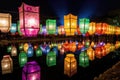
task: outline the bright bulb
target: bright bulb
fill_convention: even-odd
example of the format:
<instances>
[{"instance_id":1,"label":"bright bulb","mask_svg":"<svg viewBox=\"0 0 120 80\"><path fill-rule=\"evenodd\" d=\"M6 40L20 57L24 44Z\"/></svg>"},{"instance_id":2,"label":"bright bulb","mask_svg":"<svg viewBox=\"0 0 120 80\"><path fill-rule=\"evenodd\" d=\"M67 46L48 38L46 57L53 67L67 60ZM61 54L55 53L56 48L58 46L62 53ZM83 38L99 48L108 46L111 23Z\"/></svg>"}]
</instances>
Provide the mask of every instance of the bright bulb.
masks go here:
<instances>
[{"instance_id":1,"label":"bright bulb","mask_svg":"<svg viewBox=\"0 0 120 80\"><path fill-rule=\"evenodd\" d=\"M9 65L5 64L4 67L7 68L8 66Z\"/></svg>"},{"instance_id":2,"label":"bright bulb","mask_svg":"<svg viewBox=\"0 0 120 80\"><path fill-rule=\"evenodd\" d=\"M54 58L50 58L51 62L53 59Z\"/></svg>"}]
</instances>

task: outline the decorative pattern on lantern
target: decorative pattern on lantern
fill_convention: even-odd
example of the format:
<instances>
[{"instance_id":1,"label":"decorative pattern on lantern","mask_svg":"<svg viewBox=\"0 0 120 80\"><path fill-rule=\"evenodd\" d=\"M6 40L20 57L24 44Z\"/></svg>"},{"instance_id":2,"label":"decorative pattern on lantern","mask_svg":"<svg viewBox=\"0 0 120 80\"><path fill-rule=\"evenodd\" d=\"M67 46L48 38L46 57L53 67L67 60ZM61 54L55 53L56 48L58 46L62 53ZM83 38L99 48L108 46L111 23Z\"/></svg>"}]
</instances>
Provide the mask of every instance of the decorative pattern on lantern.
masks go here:
<instances>
[{"instance_id":1,"label":"decorative pattern on lantern","mask_svg":"<svg viewBox=\"0 0 120 80\"><path fill-rule=\"evenodd\" d=\"M12 46L11 52L11 56L17 56L17 48L14 46Z\"/></svg>"},{"instance_id":2,"label":"decorative pattern on lantern","mask_svg":"<svg viewBox=\"0 0 120 80\"><path fill-rule=\"evenodd\" d=\"M20 67L23 67L27 62L27 55L23 50L21 53L20 51L19 58L19 63Z\"/></svg>"},{"instance_id":3,"label":"decorative pattern on lantern","mask_svg":"<svg viewBox=\"0 0 120 80\"><path fill-rule=\"evenodd\" d=\"M95 59L95 55L94 51L90 46L87 50L87 54L89 58L89 60L93 61Z\"/></svg>"},{"instance_id":4,"label":"decorative pattern on lantern","mask_svg":"<svg viewBox=\"0 0 120 80\"><path fill-rule=\"evenodd\" d=\"M65 15L64 18L64 27L66 35L67 36L71 36L75 35L75 33L77 29L77 16L71 15L73 14L67 14L69 15Z\"/></svg>"},{"instance_id":5,"label":"decorative pattern on lantern","mask_svg":"<svg viewBox=\"0 0 120 80\"><path fill-rule=\"evenodd\" d=\"M29 47L27 52L27 56L30 57L32 57L34 53L33 48L31 47Z\"/></svg>"},{"instance_id":6,"label":"decorative pattern on lantern","mask_svg":"<svg viewBox=\"0 0 120 80\"><path fill-rule=\"evenodd\" d=\"M26 64L23 68L22 73L22 80L40 80L40 76L41 78L40 73L40 67L37 62L33 61L27 63Z\"/></svg>"},{"instance_id":7,"label":"decorative pattern on lantern","mask_svg":"<svg viewBox=\"0 0 120 80\"><path fill-rule=\"evenodd\" d=\"M56 34L56 20L48 19L46 21L46 28L48 32L48 34Z\"/></svg>"},{"instance_id":8,"label":"decorative pattern on lantern","mask_svg":"<svg viewBox=\"0 0 120 80\"><path fill-rule=\"evenodd\" d=\"M76 72L77 74L77 62L75 58L74 54L67 54L64 60L64 74L68 75L70 77L74 75Z\"/></svg>"},{"instance_id":9,"label":"decorative pattern on lantern","mask_svg":"<svg viewBox=\"0 0 120 80\"><path fill-rule=\"evenodd\" d=\"M86 51L81 51L80 55L79 56L79 66L86 67L90 66L89 65L89 58Z\"/></svg>"},{"instance_id":10,"label":"decorative pattern on lantern","mask_svg":"<svg viewBox=\"0 0 120 80\"><path fill-rule=\"evenodd\" d=\"M47 66L50 66L48 67L56 65L56 56L55 52L51 51L47 54L46 61Z\"/></svg>"},{"instance_id":11,"label":"decorative pattern on lantern","mask_svg":"<svg viewBox=\"0 0 120 80\"><path fill-rule=\"evenodd\" d=\"M58 29L58 34L60 35L64 35L65 33L65 31L64 26L59 26Z\"/></svg>"},{"instance_id":12,"label":"decorative pattern on lantern","mask_svg":"<svg viewBox=\"0 0 120 80\"><path fill-rule=\"evenodd\" d=\"M11 21L12 19L11 14L7 13L0 13L0 31L4 33L5 33L9 32L11 25Z\"/></svg>"},{"instance_id":13,"label":"decorative pattern on lantern","mask_svg":"<svg viewBox=\"0 0 120 80\"><path fill-rule=\"evenodd\" d=\"M39 48L37 48L35 52L36 52L36 55L37 57L42 56L42 50Z\"/></svg>"},{"instance_id":14,"label":"decorative pattern on lantern","mask_svg":"<svg viewBox=\"0 0 120 80\"><path fill-rule=\"evenodd\" d=\"M37 35L39 32L40 27L38 26L40 25L39 22L39 7L36 7L28 5L24 3L23 2L20 8L19 6L19 11L20 25L20 29L23 35L29 37L33 36L37 36Z\"/></svg>"},{"instance_id":15,"label":"decorative pattern on lantern","mask_svg":"<svg viewBox=\"0 0 120 80\"><path fill-rule=\"evenodd\" d=\"M2 74L12 73L13 69L13 62L10 56L8 55L4 55L2 60L1 61Z\"/></svg>"},{"instance_id":16,"label":"decorative pattern on lantern","mask_svg":"<svg viewBox=\"0 0 120 80\"><path fill-rule=\"evenodd\" d=\"M12 23L12 25L10 29L10 32L13 34L15 34L17 30L17 26L16 23Z\"/></svg>"},{"instance_id":17,"label":"decorative pattern on lantern","mask_svg":"<svg viewBox=\"0 0 120 80\"><path fill-rule=\"evenodd\" d=\"M82 34L86 34L89 29L89 26L90 20L86 18L82 18L84 19L79 19L79 23L80 31Z\"/></svg>"},{"instance_id":18,"label":"decorative pattern on lantern","mask_svg":"<svg viewBox=\"0 0 120 80\"><path fill-rule=\"evenodd\" d=\"M89 25L89 30L88 31L90 35L93 35L95 32L96 23L95 22L91 22Z\"/></svg>"}]
</instances>

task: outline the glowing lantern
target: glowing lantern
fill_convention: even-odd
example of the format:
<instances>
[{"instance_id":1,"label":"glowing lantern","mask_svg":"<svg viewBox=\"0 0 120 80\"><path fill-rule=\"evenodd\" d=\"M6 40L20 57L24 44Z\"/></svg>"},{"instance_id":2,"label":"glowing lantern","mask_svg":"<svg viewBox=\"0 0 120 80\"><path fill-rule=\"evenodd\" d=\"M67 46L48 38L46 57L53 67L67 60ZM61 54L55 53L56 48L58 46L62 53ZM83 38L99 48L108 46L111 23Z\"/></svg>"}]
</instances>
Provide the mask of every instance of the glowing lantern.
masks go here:
<instances>
[{"instance_id":1,"label":"glowing lantern","mask_svg":"<svg viewBox=\"0 0 120 80\"><path fill-rule=\"evenodd\" d=\"M65 52L69 51L69 44L67 40L63 45Z\"/></svg>"},{"instance_id":2,"label":"glowing lantern","mask_svg":"<svg viewBox=\"0 0 120 80\"><path fill-rule=\"evenodd\" d=\"M28 43L25 43L23 47L25 52L27 53L29 45Z\"/></svg>"},{"instance_id":3,"label":"glowing lantern","mask_svg":"<svg viewBox=\"0 0 120 80\"><path fill-rule=\"evenodd\" d=\"M78 43L77 49L79 50L83 48L85 46L81 43Z\"/></svg>"},{"instance_id":4,"label":"glowing lantern","mask_svg":"<svg viewBox=\"0 0 120 80\"><path fill-rule=\"evenodd\" d=\"M12 73L13 69L13 62L10 56L8 55L4 55L2 61L1 62L2 74Z\"/></svg>"},{"instance_id":5,"label":"glowing lantern","mask_svg":"<svg viewBox=\"0 0 120 80\"><path fill-rule=\"evenodd\" d=\"M90 40L86 40L85 42L85 46L87 49L90 45Z\"/></svg>"},{"instance_id":6,"label":"glowing lantern","mask_svg":"<svg viewBox=\"0 0 120 80\"><path fill-rule=\"evenodd\" d=\"M13 34L15 34L17 30L17 26L16 23L12 23L12 25L10 29L10 32Z\"/></svg>"},{"instance_id":7,"label":"glowing lantern","mask_svg":"<svg viewBox=\"0 0 120 80\"><path fill-rule=\"evenodd\" d=\"M21 53L20 51L19 58L19 63L20 67L23 67L27 62L27 55L23 50Z\"/></svg>"},{"instance_id":8,"label":"glowing lantern","mask_svg":"<svg viewBox=\"0 0 120 80\"><path fill-rule=\"evenodd\" d=\"M47 30L45 25L44 27L43 25L41 34L43 35L47 35Z\"/></svg>"},{"instance_id":9,"label":"glowing lantern","mask_svg":"<svg viewBox=\"0 0 120 80\"><path fill-rule=\"evenodd\" d=\"M19 11L20 25L20 29L23 35L29 37L33 36L37 36L38 33L40 28L39 25L39 7L35 7L28 5L24 3L23 2L20 8L19 6Z\"/></svg>"},{"instance_id":10,"label":"glowing lantern","mask_svg":"<svg viewBox=\"0 0 120 80\"><path fill-rule=\"evenodd\" d=\"M109 25L105 23L101 23L102 29L102 34L106 34L108 26Z\"/></svg>"},{"instance_id":11,"label":"glowing lantern","mask_svg":"<svg viewBox=\"0 0 120 80\"><path fill-rule=\"evenodd\" d=\"M95 33L98 34L102 34L102 23L97 23L96 26L95 30L96 29Z\"/></svg>"},{"instance_id":12,"label":"glowing lantern","mask_svg":"<svg viewBox=\"0 0 120 80\"><path fill-rule=\"evenodd\" d=\"M89 31L89 26L90 20L86 18L82 18L84 19L80 19L79 22L80 32L83 34L87 33L88 29Z\"/></svg>"},{"instance_id":13,"label":"glowing lantern","mask_svg":"<svg viewBox=\"0 0 120 80\"><path fill-rule=\"evenodd\" d=\"M90 45L93 49L95 44L95 43L92 41Z\"/></svg>"},{"instance_id":14,"label":"glowing lantern","mask_svg":"<svg viewBox=\"0 0 120 80\"><path fill-rule=\"evenodd\" d=\"M48 32L48 34L55 34L56 32L56 20L55 20L50 19L46 20L46 28Z\"/></svg>"},{"instance_id":15,"label":"glowing lantern","mask_svg":"<svg viewBox=\"0 0 120 80\"><path fill-rule=\"evenodd\" d=\"M7 50L8 53L11 52L12 47L10 45L9 47L8 45Z\"/></svg>"},{"instance_id":16,"label":"glowing lantern","mask_svg":"<svg viewBox=\"0 0 120 80\"><path fill-rule=\"evenodd\" d=\"M51 51L47 54L46 62L49 67L52 66L56 65L56 56L55 52Z\"/></svg>"},{"instance_id":17,"label":"glowing lantern","mask_svg":"<svg viewBox=\"0 0 120 80\"><path fill-rule=\"evenodd\" d=\"M86 51L82 51L79 56L79 66L85 67L89 66L89 58Z\"/></svg>"},{"instance_id":18,"label":"glowing lantern","mask_svg":"<svg viewBox=\"0 0 120 80\"><path fill-rule=\"evenodd\" d=\"M101 59L102 57L102 51L101 47L97 47L95 50L95 54L96 58L97 58Z\"/></svg>"},{"instance_id":19,"label":"glowing lantern","mask_svg":"<svg viewBox=\"0 0 120 80\"><path fill-rule=\"evenodd\" d=\"M63 55L65 51L63 47L60 49L60 54Z\"/></svg>"},{"instance_id":20,"label":"glowing lantern","mask_svg":"<svg viewBox=\"0 0 120 80\"><path fill-rule=\"evenodd\" d=\"M58 48L56 46L52 48L52 52L53 50L57 56L58 54Z\"/></svg>"},{"instance_id":21,"label":"glowing lantern","mask_svg":"<svg viewBox=\"0 0 120 80\"><path fill-rule=\"evenodd\" d=\"M74 75L76 72L77 74L77 62L75 58L74 54L67 54L64 60L64 74L68 75L70 77Z\"/></svg>"},{"instance_id":22,"label":"glowing lantern","mask_svg":"<svg viewBox=\"0 0 120 80\"><path fill-rule=\"evenodd\" d=\"M75 33L77 29L77 16L71 15L73 14L67 14L69 15L65 15L64 18L64 27L66 35L67 36L71 36L72 34L72 37Z\"/></svg>"},{"instance_id":23,"label":"glowing lantern","mask_svg":"<svg viewBox=\"0 0 120 80\"><path fill-rule=\"evenodd\" d=\"M90 61L91 59L91 61L95 59L95 55L94 51L90 46L87 50L87 54L89 58Z\"/></svg>"},{"instance_id":24,"label":"glowing lantern","mask_svg":"<svg viewBox=\"0 0 120 80\"><path fill-rule=\"evenodd\" d=\"M76 50L76 44L77 43L73 42L69 44L69 49L71 52L75 52Z\"/></svg>"},{"instance_id":25,"label":"glowing lantern","mask_svg":"<svg viewBox=\"0 0 120 80\"><path fill-rule=\"evenodd\" d=\"M11 56L17 56L17 48L14 46L12 46L11 52Z\"/></svg>"},{"instance_id":26,"label":"glowing lantern","mask_svg":"<svg viewBox=\"0 0 120 80\"><path fill-rule=\"evenodd\" d=\"M115 47L112 43L111 46L110 50L111 52L115 50Z\"/></svg>"},{"instance_id":27,"label":"glowing lantern","mask_svg":"<svg viewBox=\"0 0 120 80\"><path fill-rule=\"evenodd\" d=\"M115 27L115 33L116 35L120 35L120 28L119 27Z\"/></svg>"},{"instance_id":28,"label":"glowing lantern","mask_svg":"<svg viewBox=\"0 0 120 80\"><path fill-rule=\"evenodd\" d=\"M33 48L31 47L29 47L27 52L27 56L30 57L32 57L34 53L33 50Z\"/></svg>"},{"instance_id":29,"label":"glowing lantern","mask_svg":"<svg viewBox=\"0 0 120 80\"><path fill-rule=\"evenodd\" d=\"M22 51L24 46L25 45L21 44L19 46L19 50Z\"/></svg>"},{"instance_id":30,"label":"glowing lantern","mask_svg":"<svg viewBox=\"0 0 120 80\"><path fill-rule=\"evenodd\" d=\"M34 45L34 50L38 49L38 45Z\"/></svg>"},{"instance_id":31,"label":"glowing lantern","mask_svg":"<svg viewBox=\"0 0 120 80\"><path fill-rule=\"evenodd\" d=\"M0 31L5 33L9 32L11 26L11 22L12 18L10 14L8 13L0 13Z\"/></svg>"},{"instance_id":32,"label":"glowing lantern","mask_svg":"<svg viewBox=\"0 0 120 80\"><path fill-rule=\"evenodd\" d=\"M64 35L65 33L64 26L59 26L58 29L58 34L60 35Z\"/></svg>"},{"instance_id":33,"label":"glowing lantern","mask_svg":"<svg viewBox=\"0 0 120 80\"><path fill-rule=\"evenodd\" d=\"M95 22L91 22L89 25L89 30L88 31L90 35L93 35L95 32L96 23Z\"/></svg>"},{"instance_id":34,"label":"glowing lantern","mask_svg":"<svg viewBox=\"0 0 120 80\"><path fill-rule=\"evenodd\" d=\"M62 44L60 43L57 44L57 45L59 51L62 47Z\"/></svg>"},{"instance_id":35,"label":"glowing lantern","mask_svg":"<svg viewBox=\"0 0 120 80\"><path fill-rule=\"evenodd\" d=\"M41 75L40 71L40 67L37 62L33 61L27 63L26 64L23 68L22 73L22 80L40 80L40 76L41 78L40 73Z\"/></svg>"},{"instance_id":36,"label":"glowing lantern","mask_svg":"<svg viewBox=\"0 0 120 80\"><path fill-rule=\"evenodd\" d=\"M39 48L37 48L36 51L36 55L37 57L42 56L42 50Z\"/></svg>"},{"instance_id":37,"label":"glowing lantern","mask_svg":"<svg viewBox=\"0 0 120 80\"><path fill-rule=\"evenodd\" d=\"M106 50L105 46L103 46L101 47L102 51L102 56L105 56L106 54Z\"/></svg>"}]
</instances>

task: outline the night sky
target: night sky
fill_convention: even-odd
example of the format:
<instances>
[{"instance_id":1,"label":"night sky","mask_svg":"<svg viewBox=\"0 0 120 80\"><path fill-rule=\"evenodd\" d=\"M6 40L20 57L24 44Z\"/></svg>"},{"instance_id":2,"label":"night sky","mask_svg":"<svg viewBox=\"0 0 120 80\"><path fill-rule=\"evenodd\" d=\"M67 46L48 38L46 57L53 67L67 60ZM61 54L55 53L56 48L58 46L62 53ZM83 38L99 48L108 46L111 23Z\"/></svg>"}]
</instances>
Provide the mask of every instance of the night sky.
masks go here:
<instances>
[{"instance_id":1,"label":"night sky","mask_svg":"<svg viewBox=\"0 0 120 80\"><path fill-rule=\"evenodd\" d=\"M102 16L109 12L109 11L117 9L120 9L120 0L0 0L0 12L7 12L12 14L13 20L17 20L19 19L18 8L21 4L22 2L26 2L24 3L35 6L40 6L40 17L44 17L44 16L48 18L56 18L58 22L59 25L63 25L63 16L69 13L71 13L78 16L78 18L94 18L94 16Z\"/></svg>"}]
</instances>

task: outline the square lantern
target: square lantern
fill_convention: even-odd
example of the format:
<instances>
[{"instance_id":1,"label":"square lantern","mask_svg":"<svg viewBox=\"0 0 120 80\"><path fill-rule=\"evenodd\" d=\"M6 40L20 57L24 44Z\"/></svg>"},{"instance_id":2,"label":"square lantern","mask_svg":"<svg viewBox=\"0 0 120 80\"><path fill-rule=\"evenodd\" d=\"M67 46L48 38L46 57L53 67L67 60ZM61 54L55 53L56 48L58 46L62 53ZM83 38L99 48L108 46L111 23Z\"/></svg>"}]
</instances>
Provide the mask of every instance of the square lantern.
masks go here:
<instances>
[{"instance_id":1,"label":"square lantern","mask_svg":"<svg viewBox=\"0 0 120 80\"><path fill-rule=\"evenodd\" d=\"M90 35L93 35L95 32L96 23L94 22L90 22L89 26L89 30L88 31Z\"/></svg>"},{"instance_id":2,"label":"square lantern","mask_svg":"<svg viewBox=\"0 0 120 80\"><path fill-rule=\"evenodd\" d=\"M41 80L40 77L41 77L40 74L40 67L37 62L33 61L26 63L24 67L23 66L22 75L22 80Z\"/></svg>"},{"instance_id":3,"label":"square lantern","mask_svg":"<svg viewBox=\"0 0 120 80\"><path fill-rule=\"evenodd\" d=\"M0 31L4 33L5 33L9 32L11 25L11 21L12 19L11 14L7 13L0 13Z\"/></svg>"},{"instance_id":4,"label":"square lantern","mask_svg":"<svg viewBox=\"0 0 120 80\"><path fill-rule=\"evenodd\" d=\"M100 35L101 33L102 35L102 23L96 23L96 28L94 29L96 29L95 33Z\"/></svg>"},{"instance_id":5,"label":"square lantern","mask_svg":"<svg viewBox=\"0 0 120 80\"><path fill-rule=\"evenodd\" d=\"M23 67L27 62L27 54L26 53L22 51L21 53L20 51L19 58L19 63L20 67Z\"/></svg>"},{"instance_id":6,"label":"square lantern","mask_svg":"<svg viewBox=\"0 0 120 80\"><path fill-rule=\"evenodd\" d=\"M24 36L30 37L34 36L38 36L37 35L39 32L40 27L39 26L40 23L39 18L39 7L31 6L24 3L23 2L20 8L19 6L19 12L20 26L20 30Z\"/></svg>"},{"instance_id":7,"label":"square lantern","mask_svg":"<svg viewBox=\"0 0 120 80\"><path fill-rule=\"evenodd\" d=\"M77 29L77 16L71 15L73 14L67 14L69 15L65 15L64 18L64 27L66 35L66 36L70 36L73 35L71 36L75 35L75 33Z\"/></svg>"},{"instance_id":8,"label":"square lantern","mask_svg":"<svg viewBox=\"0 0 120 80\"><path fill-rule=\"evenodd\" d=\"M101 47L97 47L95 50L95 54L96 58L102 59L100 58L104 57L102 55L102 51Z\"/></svg>"},{"instance_id":9,"label":"square lantern","mask_svg":"<svg viewBox=\"0 0 120 80\"><path fill-rule=\"evenodd\" d=\"M17 56L17 48L14 46L12 46L11 52L11 56Z\"/></svg>"},{"instance_id":10,"label":"square lantern","mask_svg":"<svg viewBox=\"0 0 120 80\"><path fill-rule=\"evenodd\" d=\"M16 23L12 23L10 30L11 33L14 34L16 33L17 29L17 24Z\"/></svg>"},{"instance_id":11,"label":"square lantern","mask_svg":"<svg viewBox=\"0 0 120 80\"><path fill-rule=\"evenodd\" d=\"M56 55L54 51L50 51L47 55L46 60L46 62L49 67L52 66L56 65Z\"/></svg>"},{"instance_id":12,"label":"square lantern","mask_svg":"<svg viewBox=\"0 0 120 80\"><path fill-rule=\"evenodd\" d=\"M48 19L46 21L46 27L48 34L56 34L56 20Z\"/></svg>"},{"instance_id":13,"label":"square lantern","mask_svg":"<svg viewBox=\"0 0 120 80\"><path fill-rule=\"evenodd\" d=\"M75 58L74 54L67 54L64 60L64 74L68 75L70 77L74 75L76 72L77 74L77 62Z\"/></svg>"},{"instance_id":14,"label":"square lantern","mask_svg":"<svg viewBox=\"0 0 120 80\"><path fill-rule=\"evenodd\" d=\"M89 58L86 51L82 51L79 56L79 65L83 67L88 67L89 65Z\"/></svg>"},{"instance_id":15,"label":"square lantern","mask_svg":"<svg viewBox=\"0 0 120 80\"><path fill-rule=\"evenodd\" d=\"M8 55L4 55L2 61L1 62L2 74L12 73L13 69L13 62L10 56Z\"/></svg>"},{"instance_id":16,"label":"square lantern","mask_svg":"<svg viewBox=\"0 0 120 80\"><path fill-rule=\"evenodd\" d=\"M79 19L79 25L80 31L82 34L86 34L89 29L89 26L90 20L86 18L81 18L83 19Z\"/></svg>"}]
</instances>

